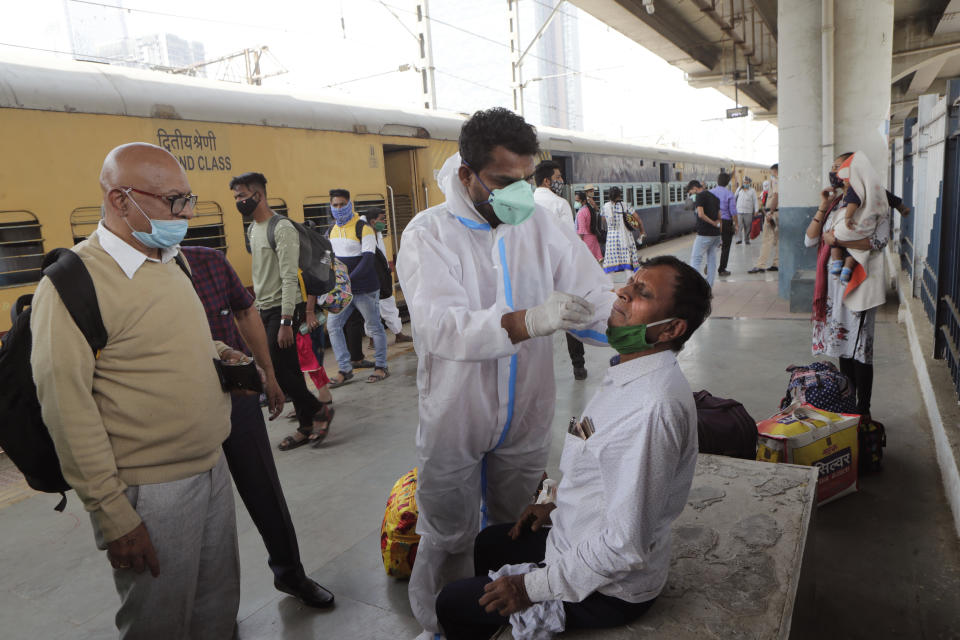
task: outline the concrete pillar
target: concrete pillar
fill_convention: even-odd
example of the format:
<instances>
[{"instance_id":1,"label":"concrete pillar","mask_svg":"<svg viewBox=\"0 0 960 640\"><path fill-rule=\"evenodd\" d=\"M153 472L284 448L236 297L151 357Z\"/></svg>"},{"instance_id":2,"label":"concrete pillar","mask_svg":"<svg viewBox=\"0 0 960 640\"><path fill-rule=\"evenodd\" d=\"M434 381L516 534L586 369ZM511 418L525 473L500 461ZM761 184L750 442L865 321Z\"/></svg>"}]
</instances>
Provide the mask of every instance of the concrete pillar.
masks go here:
<instances>
[{"instance_id":1,"label":"concrete pillar","mask_svg":"<svg viewBox=\"0 0 960 640\"><path fill-rule=\"evenodd\" d=\"M791 298L791 283L797 270L811 270L815 265L815 253L804 249L803 236L807 223L816 207L821 186L822 159L821 102L821 2L808 0L803 2L778 2L778 112L779 148L779 296L791 300L791 310L800 310L809 291L808 310L812 303L812 285L805 282Z\"/></svg>"},{"instance_id":2,"label":"concrete pillar","mask_svg":"<svg viewBox=\"0 0 960 640\"><path fill-rule=\"evenodd\" d=\"M792 310L809 311L812 295L809 271L815 266L816 250L804 248L803 234L819 202L819 192L826 183L826 156L863 149L881 177L888 175L888 143L894 0L845 0L838 2L778 2L778 105L780 165L780 255L779 296L790 299ZM833 154L822 148L824 111L821 71L823 67L821 43L822 24L833 25ZM834 19L821 22L821 5L834 5Z\"/></svg>"},{"instance_id":3,"label":"concrete pillar","mask_svg":"<svg viewBox=\"0 0 960 640\"><path fill-rule=\"evenodd\" d=\"M891 96L892 55L894 0L844 0L836 3L835 72L835 149L837 154L849 151L863 150L867 154L873 167L882 178L889 174L889 112Z\"/></svg>"}]
</instances>

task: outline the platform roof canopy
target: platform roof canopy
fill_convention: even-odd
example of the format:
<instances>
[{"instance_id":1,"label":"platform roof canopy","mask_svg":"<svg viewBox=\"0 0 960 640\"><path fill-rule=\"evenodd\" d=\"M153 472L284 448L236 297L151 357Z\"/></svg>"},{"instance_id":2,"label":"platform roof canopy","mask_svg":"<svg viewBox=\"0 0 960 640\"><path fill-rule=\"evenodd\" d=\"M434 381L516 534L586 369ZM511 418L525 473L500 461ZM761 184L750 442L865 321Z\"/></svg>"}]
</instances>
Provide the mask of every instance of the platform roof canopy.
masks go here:
<instances>
[{"instance_id":1,"label":"platform roof canopy","mask_svg":"<svg viewBox=\"0 0 960 640\"><path fill-rule=\"evenodd\" d=\"M569 0L576 6L632 39L685 72L688 82L695 87L712 87L745 105L759 118L777 119L777 0ZM960 76L960 0L895 0L891 106L891 133L897 133L905 117L915 113L918 95L944 91L946 79ZM819 0L789 0L815 3Z\"/></svg>"}]
</instances>

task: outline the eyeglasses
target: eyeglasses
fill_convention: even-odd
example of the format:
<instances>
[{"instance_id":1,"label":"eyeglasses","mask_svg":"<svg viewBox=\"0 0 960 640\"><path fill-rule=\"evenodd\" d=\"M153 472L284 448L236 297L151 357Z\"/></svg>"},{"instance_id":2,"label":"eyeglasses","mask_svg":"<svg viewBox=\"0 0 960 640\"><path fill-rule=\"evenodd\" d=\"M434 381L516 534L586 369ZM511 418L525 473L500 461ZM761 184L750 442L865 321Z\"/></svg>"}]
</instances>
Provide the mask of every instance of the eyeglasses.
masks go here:
<instances>
[{"instance_id":1,"label":"eyeglasses","mask_svg":"<svg viewBox=\"0 0 960 640\"><path fill-rule=\"evenodd\" d=\"M131 187L118 187L127 194L131 191L144 195L151 196L169 202L171 213L175 215L181 213L188 203L193 208L197 204L198 196L194 194L165 196L148 192Z\"/></svg>"}]
</instances>

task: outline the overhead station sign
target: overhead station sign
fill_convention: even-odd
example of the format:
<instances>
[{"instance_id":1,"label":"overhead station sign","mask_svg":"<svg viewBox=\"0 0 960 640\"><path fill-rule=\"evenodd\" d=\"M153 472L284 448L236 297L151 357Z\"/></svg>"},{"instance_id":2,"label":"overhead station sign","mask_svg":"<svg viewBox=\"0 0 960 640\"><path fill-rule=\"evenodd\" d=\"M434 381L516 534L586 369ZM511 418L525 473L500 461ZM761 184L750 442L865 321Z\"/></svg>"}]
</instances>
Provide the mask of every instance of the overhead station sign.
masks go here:
<instances>
[{"instance_id":1,"label":"overhead station sign","mask_svg":"<svg viewBox=\"0 0 960 640\"><path fill-rule=\"evenodd\" d=\"M747 105L735 108L729 109L726 110L726 116L728 119L735 118L742 118L748 116L749 113Z\"/></svg>"}]
</instances>

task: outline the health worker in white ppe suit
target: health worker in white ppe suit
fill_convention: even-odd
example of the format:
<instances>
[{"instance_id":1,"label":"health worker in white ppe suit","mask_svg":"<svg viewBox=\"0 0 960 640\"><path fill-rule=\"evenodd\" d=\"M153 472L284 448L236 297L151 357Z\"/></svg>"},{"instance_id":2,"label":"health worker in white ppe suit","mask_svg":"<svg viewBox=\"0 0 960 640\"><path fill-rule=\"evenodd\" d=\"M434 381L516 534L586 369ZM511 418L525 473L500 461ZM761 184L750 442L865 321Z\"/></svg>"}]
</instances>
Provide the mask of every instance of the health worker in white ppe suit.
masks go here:
<instances>
[{"instance_id":1,"label":"health worker in white ppe suit","mask_svg":"<svg viewBox=\"0 0 960 640\"><path fill-rule=\"evenodd\" d=\"M472 576L473 538L487 525L515 521L535 492L547 462L555 403L552 333L566 329L585 342L606 346L606 321L615 298L612 282L571 228L558 226L549 211L535 204L530 182L539 148L535 128L505 108L478 112L461 128L458 153L447 160L437 178L447 202L419 213L405 229L396 267L411 317L418 362L419 422L417 445L419 466L417 498L419 513L417 532L422 536L408 589L413 613L427 632L439 632L435 610L436 597L447 582Z\"/></svg>"}]
</instances>

